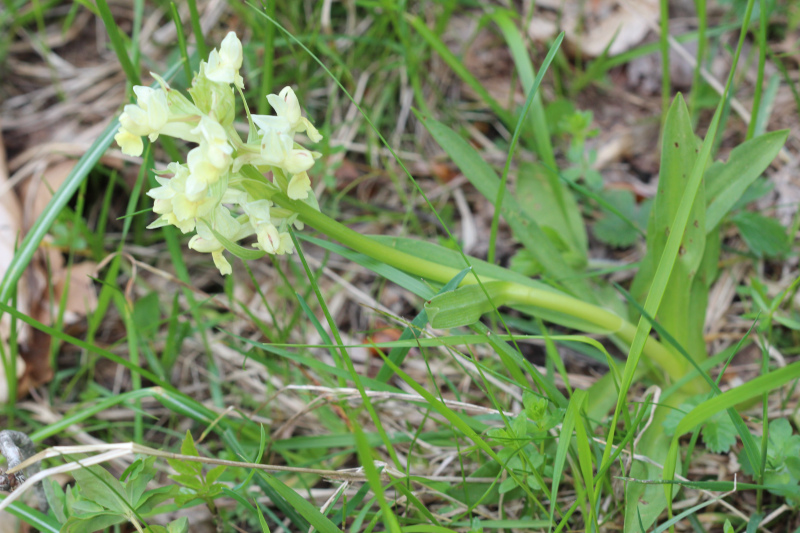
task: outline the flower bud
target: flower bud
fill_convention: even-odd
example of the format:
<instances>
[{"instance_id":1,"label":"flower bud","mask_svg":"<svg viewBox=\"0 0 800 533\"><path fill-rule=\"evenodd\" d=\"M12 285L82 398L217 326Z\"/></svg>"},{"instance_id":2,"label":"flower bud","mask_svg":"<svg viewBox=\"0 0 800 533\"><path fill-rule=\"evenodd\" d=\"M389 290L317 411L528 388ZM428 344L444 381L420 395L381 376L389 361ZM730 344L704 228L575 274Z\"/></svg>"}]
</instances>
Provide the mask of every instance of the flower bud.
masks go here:
<instances>
[{"instance_id":1,"label":"flower bud","mask_svg":"<svg viewBox=\"0 0 800 533\"><path fill-rule=\"evenodd\" d=\"M238 88L243 88L243 82L239 73L243 60L243 54L242 45L235 33L230 31L221 43L219 52L215 49L210 53L206 70L206 77L210 80L218 83L231 84L235 84Z\"/></svg>"}]
</instances>

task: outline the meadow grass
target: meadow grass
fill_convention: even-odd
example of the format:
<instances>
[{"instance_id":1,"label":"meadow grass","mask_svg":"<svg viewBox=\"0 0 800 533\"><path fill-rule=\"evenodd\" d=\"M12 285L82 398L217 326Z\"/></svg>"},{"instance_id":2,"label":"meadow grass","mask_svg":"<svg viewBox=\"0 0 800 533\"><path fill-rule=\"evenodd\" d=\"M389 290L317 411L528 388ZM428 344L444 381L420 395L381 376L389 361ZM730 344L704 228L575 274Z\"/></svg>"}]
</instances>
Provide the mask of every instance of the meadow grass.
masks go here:
<instances>
[{"instance_id":1,"label":"meadow grass","mask_svg":"<svg viewBox=\"0 0 800 533\"><path fill-rule=\"evenodd\" d=\"M72 471L78 484L66 491L49 484L49 515L18 499L29 485L4 498L1 507L43 531L92 531L129 524L141 531L186 531L208 520L220 531L377 531L586 530L660 531L689 525L698 531L791 527L800 500L796 389L800 363L788 356L800 328L793 302L798 286L793 244L799 218L789 229L746 208L775 157L792 158L787 131L767 127L776 92L764 90L770 45L766 2L742 2L743 10L711 23L704 0L696 2L697 31L672 36L668 1L662 0L658 42L575 66L561 34L544 45L531 42L517 12L468 2L298 2L260 6L232 2L214 15L204 3L135 3L129 13L110 3L10 2L0 18L4 28L43 37L88 9L100 22L127 84L126 95L155 71L181 91L228 30L236 29L244 44L245 99L253 112L269 113L265 96L291 84L324 136L312 178L320 211L273 190L268 199L299 214L307 229L292 233L296 254L234 261L234 275L221 278L208 259L187 251L185 237L171 226L149 231L153 169L183 158L187 148L169 137L147 145L140 161L110 167L102 161L120 124L115 117L84 153L17 247L0 286L0 312L14 324L1 356L11 399L19 387L12 369L20 348L16 333L26 324L53 339L47 354L54 378L30 400L6 403L2 428L24 431L44 450L43 475ZM590 182L587 148L571 158L563 124L574 121L568 142L592 138L583 114L554 115L552 100L578 102L585 91L609 89L608 71L656 49L662 53L661 136L660 182L645 229L627 207ZM64 328L65 292L46 323L19 310L17 290L46 236L66 226L66 265L83 258L103 263L94 278L98 301L78 333ZM448 30L475 18L498 39L524 99L518 104L499 100L470 68L464 46ZM598 253L616 253L593 233L597 212L635 233L637 275L621 287L595 270ZM725 349L703 337L715 282L745 264L750 277L739 273L738 327ZM738 34L729 62L736 66L747 42L756 49L755 82L745 126L738 122L741 73L731 68L723 85L704 68L733 31ZM670 49L695 38L699 43L688 102L672 92ZM465 189L483 224L475 257L466 251L464 210L448 203ZM143 40L154 35L151 8L161 14L160 25L177 27L173 42L155 49ZM742 384L721 381L738 356L757 363ZM712 476L698 464L728 465L735 456L740 475ZM493 146L478 150L472 122L489 124ZM440 161L464 178L454 183L430 179ZM726 147L727 164L717 161L725 137L743 129L740 141ZM722 89L712 105L700 100L706 83ZM231 242L229 253L251 259L257 253ZM776 284L764 270L782 265L788 273ZM453 88L470 89L473 101L452 97ZM589 360L593 375L576 371L576 362ZM529 270L504 267L525 256ZM340 183L354 169L363 171L350 183ZM246 125L240 100L237 121Z\"/></svg>"}]
</instances>

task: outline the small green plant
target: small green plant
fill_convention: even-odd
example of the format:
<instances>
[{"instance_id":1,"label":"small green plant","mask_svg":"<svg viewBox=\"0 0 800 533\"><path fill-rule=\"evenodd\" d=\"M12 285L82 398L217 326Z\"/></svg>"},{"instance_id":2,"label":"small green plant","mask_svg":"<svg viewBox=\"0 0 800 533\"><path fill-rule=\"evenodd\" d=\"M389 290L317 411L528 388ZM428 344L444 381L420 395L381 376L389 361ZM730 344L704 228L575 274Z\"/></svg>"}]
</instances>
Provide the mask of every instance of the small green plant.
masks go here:
<instances>
[{"instance_id":1,"label":"small green plant","mask_svg":"<svg viewBox=\"0 0 800 533\"><path fill-rule=\"evenodd\" d=\"M227 468L222 465L217 466L204 473L202 463L172 459L168 459L168 463L178 474L169 476L183 487L174 496L175 502L178 506L183 507L190 502L197 499L202 500L210 510L215 520L219 521L219 517L214 500L222 491L225 486L217 481ZM199 457L192 435L188 430L181 446L181 455Z\"/></svg>"},{"instance_id":2,"label":"small green plant","mask_svg":"<svg viewBox=\"0 0 800 533\"><path fill-rule=\"evenodd\" d=\"M623 248L633 245L641 235L641 228L646 228L652 205L652 200L648 199L637 205L634 194L630 191L622 189L610 189L599 192L603 200L616 209L618 213L603 208L603 216L593 225L593 233L597 239L615 248Z\"/></svg>"},{"instance_id":3,"label":"small green plant","mask_svg":"<svg viewBox=\"0 0 800 533\"><path fill-rule=\"evenodd\" d=\"M47 491L49 504L59 522L62 524L62 533L91 533L117 524L130 523L141 533L148 531L155 533L187 533L188 523L185 518L177 520L166 528L159 526L147 526L143 520L143 516L159 513L158 507L174 497L176 486L166 486L148 491L147 486L158 472L154 467L156 457L138 458L126 469L119 481L101 466L91 466L74 471L76 485L63 490L56 481L49 481L51 491Z\"/></svg>"},{"instance_id":4,"label":"small green plant","mask_svg":"<svg viewBox=\"0 0 800 533\"><path fill-rule=\"evenodd\" d=\"M566 180L575 181L583 180L588 187L594 190L600 190L603 186L603 176L591 167L597 158L597 150L586 148L586 140L596 136L600 133L597 128L592 128L593 115L592 111L576 111L562 119L560 128L569 139L569 145L566 154L567 160L573 165L561 171L563 176Z\"/></svg>"},{"instance_id":5,"label":"small green plant","mask_svg":"<svg viewBox=\"0 0 800 533\"><path fill-rule=\"evenodd\" d=\"M794 508L800 507L800 492L798 488L800 481L800 435L793 433L792 426L786 418L778 418L769 423L769 434L763 483L770 486L770 492L788 499ZM758 468L752 465L746 454L742 453L738 458L744 472L753 477L758 477Z\"/></svg>"},{"instance_id":6,"label":"small green plant","mask_svg":"<svg viewBox=\"0 0 800 533\"><path fill-rule=\"evenodd\" d=\"M720 411L708 419L702 427L701 434L708 449L715 453L728 453L736 443L737 431L728 414ZM694 408L710 398L710 395L701 395L690 398L666 415L663 425L666 436L672 436L683 417Z\"/></svg>"}]
</instances>

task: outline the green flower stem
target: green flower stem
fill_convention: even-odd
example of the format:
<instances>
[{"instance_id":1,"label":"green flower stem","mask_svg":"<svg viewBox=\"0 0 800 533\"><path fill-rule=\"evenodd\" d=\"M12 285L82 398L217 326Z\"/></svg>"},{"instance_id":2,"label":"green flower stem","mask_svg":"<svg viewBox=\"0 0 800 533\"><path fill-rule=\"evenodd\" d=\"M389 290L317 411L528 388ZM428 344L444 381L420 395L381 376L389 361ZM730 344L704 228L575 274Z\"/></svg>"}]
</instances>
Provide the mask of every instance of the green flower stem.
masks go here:
<instances>
[{"instance_id":1,"label":"green flower stem","mask_svg":"<svg viewBox=\"0 0 800 533\"><path fill-rule=\"evenodd\" d=\"M456 269L419 258L377 242L344 226L302 202L293 200L281 192L271 191L269 195L271 200L278 205L298 213L301 221L356 251L406 272L445 284L460 272ZM633 342L636 330L634 325L610 311L569 296L507 281L503 293L504 303L530 305L563 313L597 326L629 344ZM683 362L657 340L649 337L643 351L649 359L657 364L674 380L679 379L682 375L672 375L684 367ZM464 278L461 285L475 284L479 281L473 273ZM483 283L499 280L483 275L479 280Z\"/></svg>"}]
</instances>

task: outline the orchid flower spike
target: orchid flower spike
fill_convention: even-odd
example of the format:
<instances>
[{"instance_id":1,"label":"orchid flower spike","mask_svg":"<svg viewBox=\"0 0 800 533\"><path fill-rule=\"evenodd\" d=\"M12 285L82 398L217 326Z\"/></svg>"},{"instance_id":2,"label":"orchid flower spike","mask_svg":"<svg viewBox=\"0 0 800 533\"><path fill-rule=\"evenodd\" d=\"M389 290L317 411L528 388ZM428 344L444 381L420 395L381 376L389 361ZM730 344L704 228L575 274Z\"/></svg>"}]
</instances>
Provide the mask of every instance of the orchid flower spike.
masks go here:
<instances>
[{"instance_id":1,"label":"orchid flower spike","mask_svg":"<svg viewBox=\"0 0 800 533\"><path fill-rule=\"evenodd\" d=\"M125 105L115 139L125 155L141 156L144 144L142 137L147 136L152 143L162 134L192 143L184 161L170 163L165 170L156 171L158 185L147 193L154 201L153 210L157 217L147 228L156 228L171 225L186 233L197 232L188 243L190 249L209 254L222 275L233 273L233 267L224 255L227 250L242 256L238 241L254 237L253 247L269 254L292 254L295 248L288 228L303 229L303 224L292 210L275 206L269 198L278 191L292 200L303 202L315 209L319 209L311 184L309 172L320 155L295 142L295 134L304 133L314 143L321 141L322 137L309 119L303 116L300 101L291 86L267 97L275 115L247 115L251 131L256 133L246 142L242 141L233 125L236 110L235 93L245 85L239 71L243 62L243 45L234 32L229 32L218 48L211 51L207 62L202 61L189 90L190 100L156 74L152 74L159 84L158 88L135 86L136 104ZM262 184L252 176L261 176Z\"/></svg>"}]
</instances>

